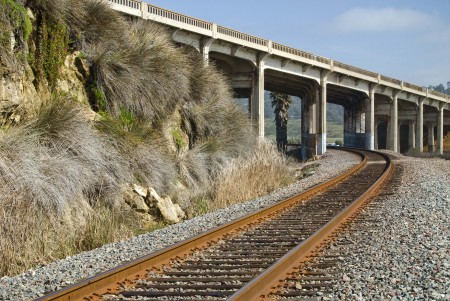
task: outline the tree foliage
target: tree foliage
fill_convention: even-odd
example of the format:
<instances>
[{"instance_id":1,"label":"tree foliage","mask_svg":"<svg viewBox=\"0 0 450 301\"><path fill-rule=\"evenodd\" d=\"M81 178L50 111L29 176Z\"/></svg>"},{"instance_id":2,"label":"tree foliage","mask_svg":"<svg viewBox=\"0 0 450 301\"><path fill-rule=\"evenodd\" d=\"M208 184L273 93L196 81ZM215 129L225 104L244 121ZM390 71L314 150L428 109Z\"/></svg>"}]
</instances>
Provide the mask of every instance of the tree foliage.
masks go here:
<instances>
[{"instance_id":1,"label":"tree foliage","mask_svg":"<svg viewBox=\"0 0 450 301\"><path fill-rule=\"evenodd\" d=\"M428 88L442 93L450 95L450 81L447 81L447 87L445 87L442 83L438 85L432 86L434 85L430 85Z\"/></svg>"},{"instance_id":2,"label":"tree foliage","mask_svg":"<svg viewBox=\"0 0 450 301\"><path fill-rule=\"evenodd\" d=\"M274 108L276 128L276 135L277 147L279 151L286 151L287 141L287 133L288 111L289 107L292 102L292 97L284 93L270 92L270 98L272 102L272 107Z\"/></svg>"}]
</instances>

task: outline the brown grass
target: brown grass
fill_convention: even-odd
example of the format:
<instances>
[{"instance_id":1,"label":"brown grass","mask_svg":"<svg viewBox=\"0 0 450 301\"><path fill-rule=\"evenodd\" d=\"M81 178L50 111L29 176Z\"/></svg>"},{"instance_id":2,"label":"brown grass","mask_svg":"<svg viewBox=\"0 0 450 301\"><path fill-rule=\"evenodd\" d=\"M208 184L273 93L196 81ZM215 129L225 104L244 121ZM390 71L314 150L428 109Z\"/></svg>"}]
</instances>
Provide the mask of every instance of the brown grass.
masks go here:
<instances>
[{"instance_id":1,"label":"brown grass","mask_svg":"<svg viewBox=\"0 0 450 301\"><path fill-rule=\"evenodd\" d=\"M61 258L98 247L104 244L130 237L139 225L136 224L133 212L127 212L125 208L115 208L102 204L98 204L94 208L86 207L78 207L67 210L65 215L58 217L36 206L28 206L23 204L19 206L0 206L0 213L0 275L14 275L25 271L39 264L43 264Z\"/></svg>"},{"instance_id":2,"label":"brown grass","mask_svg":"<svg viewBox=\"0 0 450 301\"><path fill-rule=\"evenodd\" d=\"M280 187L285 186L293 182L292 174L288 164L287 158L279 153L273 144L266 142L260 142L259 146L252 155L238 158L227 163L221 171L217 175L214 182L214 189L212 201L208 208L215 209L227 207L233 204L242 202L260 196L264 195Z\"/></svg>"}]
</instances>

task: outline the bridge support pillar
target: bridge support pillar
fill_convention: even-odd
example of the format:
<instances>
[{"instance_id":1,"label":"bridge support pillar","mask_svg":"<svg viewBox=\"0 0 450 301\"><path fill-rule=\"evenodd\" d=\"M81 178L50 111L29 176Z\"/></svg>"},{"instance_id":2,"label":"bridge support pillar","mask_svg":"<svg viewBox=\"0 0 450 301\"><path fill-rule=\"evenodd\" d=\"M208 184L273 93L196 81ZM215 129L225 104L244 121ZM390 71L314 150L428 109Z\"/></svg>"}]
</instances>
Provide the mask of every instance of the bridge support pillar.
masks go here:
<instances>
[{"instance_id":1,"label":"bridge support pillar","mask_svg":"<svg viewBox=\"0 0 450 301\"><path fill-rule=\"evenodd\" d=\"M212 44L215 40L214 38L202 38L200 42L200 51L203 57L205 64L208 65L209 63L209 51Z\"/></svg>"},{"instance_id":2,"label":"bridge support pillar","mask_svg":"<svg viewBox=\"0 0 450 301\"><path fill-rule=\"evenodd\" d=\"M318 137L318 155L322 155L326 152L327 134L326 120L327 118L327 74L321 77L320 90L319 114L318 120L319 118Z\"/></svg>"},{"instance_id":3,"label":"bridge support pillar","mask_svg":"<svg viewBox=\"0 0 450 301\"><path fill-rule=\"evenodd\" d=\"M254 123L257 133L258 137L263 138L265 134L264 131L264 60L260 60L257 67L256 74L253 85L253 90L251 102L251 107L250 109L251 113L251 117Z\"/></svg>"},{"instance_id":4,"label":"bridge support pillar","mask_svg":"<svg viewBox=\"0 0 450 301\"><path fill-rule=\"evenodd\" d=\"M423 128L424 124L423 115L423 106L424 98L421 98L419 101L418 105L417 124L416 128L417 132L416 139L416 147L418 148L419 152L423 152Z\"/></svg>"},{"instance_id":5,"label":"bridge support pillar","mask_svg":"<svg viewBox=\"0 0 450 301\"><path fill-rule=\"evenodd\" d=\"M392 99L391 107L390 130L390 138L389 136L390 143L390 147L389 149L395 152L398 152L398 127L399 129L398 122L398 98L397 94L395 94Z\"/></svg>"},{"instance_id":6,"label":"bridge support pillar","mask_svg":"<svg viewBox=\"0 0 450 301\"><path fill-rule=\"evenodd\" d=\"M434 124L432 122L428 122L427 126L428 130L428 150L429 152L433 152L435 147L434 140Z\"/></svg>"},{"instance_id":7,"label":"bridge support pillar","mask_svg":"<svg viewBox=\"0 0 450 301\"><path fill-rule=\"evenodd\" d=\"M316 133L317 123L316 121L317 117L317 104L318 100L317 89L313 88L311 92L307 96L302 99L301 106L302 106L301 111L301 145L302 143L301 151L302 159L307 159L317 155L318 154L317 147L317 131Z\"/></svg>"},{"instance_id":8,"label":"bridge support pillar","mask_svg":"<svg viewBox=\"0 0 450 301\"><path fill-rule=\"evenodd\" d=\"M374 150L378 150L378 129L379 121L377 121L376 123L375 121L374 128Z\"/></svg>"},{"instance_id":9,"label":"bridge support pillar","mask_svg":"<svg viewBox=\"0 0 450 301\"><path fill-rule=\"evenodd\" d=\"M366 108L365 127L366 141L365 145L366 149L373 150L375 149L375 135L376 131L375 126L375 87L377 86L372 86L370 90L370 94L368 99L366 99Z\"/></svg>"},{"instance_id":10,"label":"bridge support pillar","mask_svg":"<svg viewBox=\"0 0 450 301\"><path fill-rule=\"evenodd\" d=\"M411 148L416 148L416 131L415 126L416 128L416 122L414 121L410 121L409 124L409 131L408 146L408 150L413 149Z\"/></svg>"},{"instance_id":11,"label":"bridge support pillar","mask_svg":"<svg viewBox=\"0 0 450 301\"><path fill-rule=\"evenodd\" d=\"M444 124L444 111L443 102L439 107L438 117L437 138L437 150L440 155L442 155L444 150L443 132L444 130L443 126Z\"/></svg>"}]
</instances>

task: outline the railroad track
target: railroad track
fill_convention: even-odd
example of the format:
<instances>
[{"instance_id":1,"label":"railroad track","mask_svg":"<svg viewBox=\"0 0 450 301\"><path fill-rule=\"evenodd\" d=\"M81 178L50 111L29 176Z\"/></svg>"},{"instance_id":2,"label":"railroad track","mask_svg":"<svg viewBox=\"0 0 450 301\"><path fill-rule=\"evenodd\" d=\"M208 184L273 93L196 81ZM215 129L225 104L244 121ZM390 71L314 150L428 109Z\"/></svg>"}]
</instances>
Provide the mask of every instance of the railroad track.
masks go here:
<instances>
[{"instance_id":1,"label":"railroad track","mask_svg":"<svg viewBox=\"0 0 450 301\"><path fill-rule=\"evenodd\" d=\"M362 159L361 163L339 176L294 197L187 240L165 249L141 258L38 299L40 301L59 300L255 300L273 297L280 280L286 282L286 278L303 262L307 262L316 255L319 249L367 201L388 178L393 169L393 165L387 156L374 152L349 150L360 155ZM313 279L322 276L317 273L305 270L302 275L303 279ZM325 267L333 262L318 262L319 267Z\"/></svg>"}]
</instances>

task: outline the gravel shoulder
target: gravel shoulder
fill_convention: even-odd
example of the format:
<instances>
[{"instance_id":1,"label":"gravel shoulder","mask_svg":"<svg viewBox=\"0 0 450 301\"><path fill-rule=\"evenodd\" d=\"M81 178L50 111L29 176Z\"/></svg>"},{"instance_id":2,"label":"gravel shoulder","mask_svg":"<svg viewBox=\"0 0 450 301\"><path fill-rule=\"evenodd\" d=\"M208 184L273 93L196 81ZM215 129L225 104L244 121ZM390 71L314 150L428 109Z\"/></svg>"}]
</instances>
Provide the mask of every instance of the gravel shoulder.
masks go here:
<instances>
[{"instance_id":1,"label":"gravel shoulder","mask_svg":"<svg viewBox=\"0 0 450 301\"><path fill-rule=\"evenodd\" d=\"M450 300L450 175L450 162L442 159L424 159L405 157L397 155L396 165L403 169L403 175L398 189L393 190L389 196L378 196L360 217L367 221L354 223L349 231L339 238L351 243L347 246L334 248L325 252L341 252L346 254L340 262L338 268L343 274L337 289L331 294L321 297L322 300Z\"/></svg>"},{"instance_id":2,"label":"gravel shoulder","mask_svg":"<svg viewBox=\"0 0 450 301\"><path fill-rule=\"evenodd\" d=\"M312 186L322 182L352 167L361 161L358 156L337 150L330 150L318 161L309 162L303 165L309 167L309 177L302 179L291 185L277 190L268 195L207 214L146 234L137 236L128 240L106 245L97 249L66 258L35 269L14 277L4 277L0 279L0 300L27 300L41 296L46 292L53 291L82 279L90 277L123 263L137 258L170 245L259 209L270 205L301 192Z\"/></svg>"}]
</instances>

